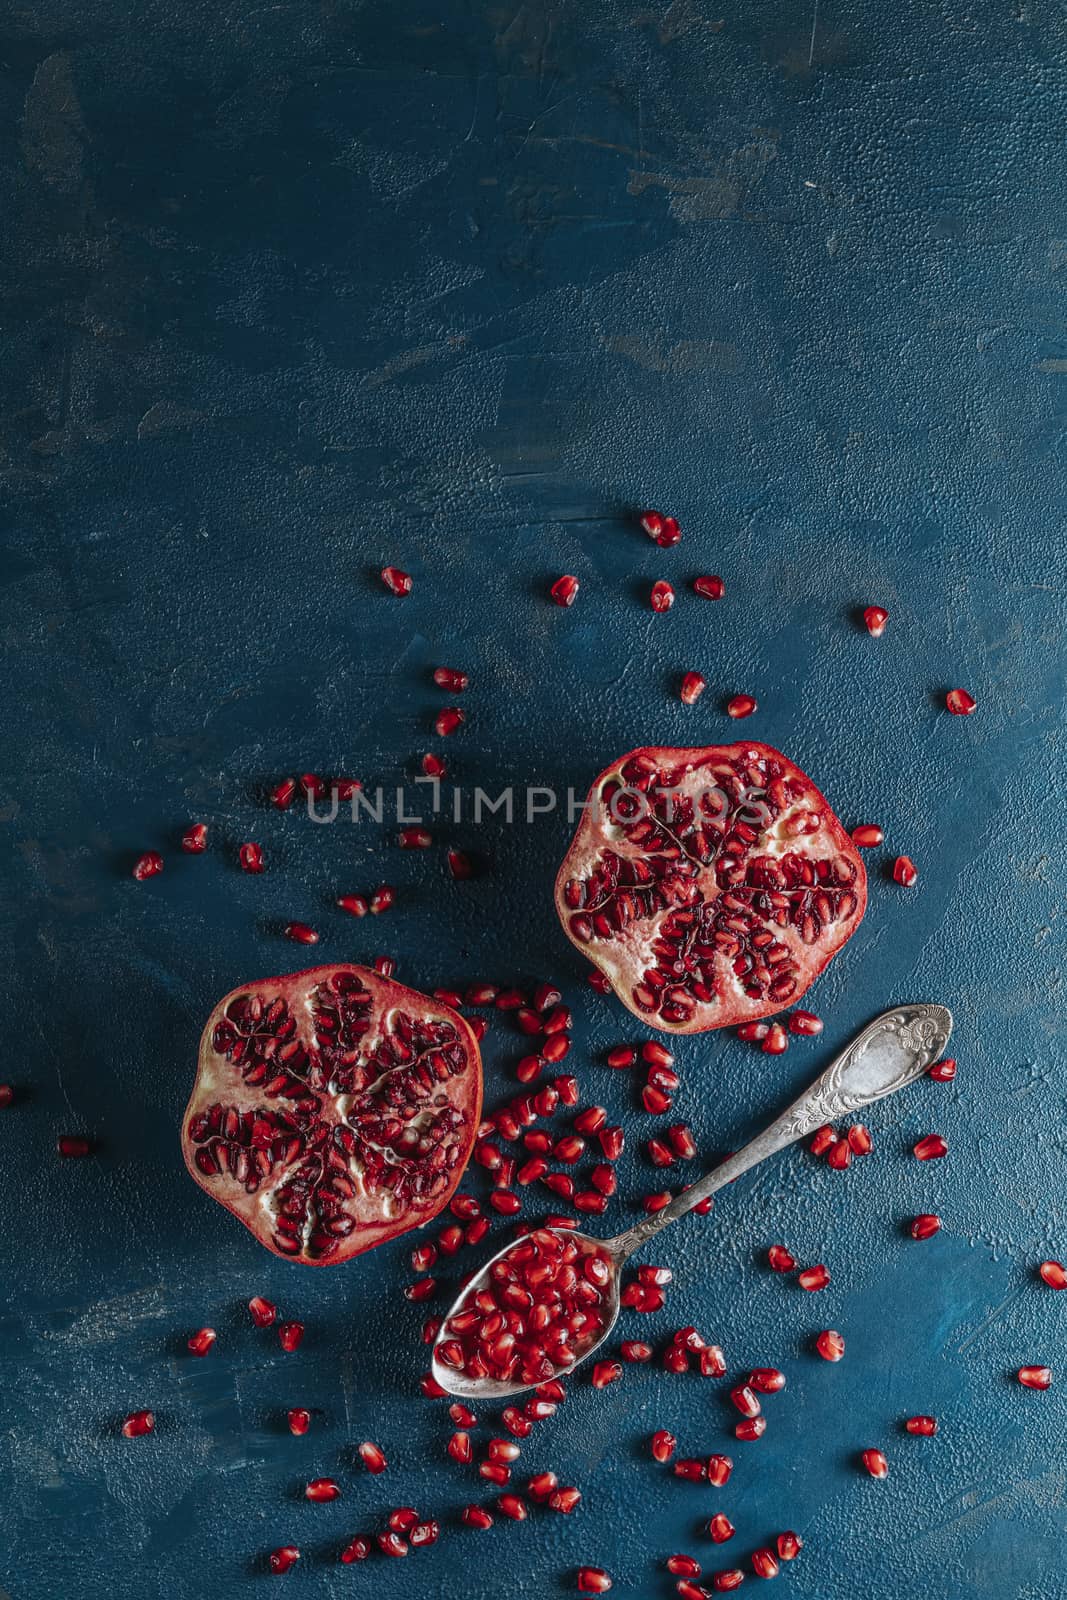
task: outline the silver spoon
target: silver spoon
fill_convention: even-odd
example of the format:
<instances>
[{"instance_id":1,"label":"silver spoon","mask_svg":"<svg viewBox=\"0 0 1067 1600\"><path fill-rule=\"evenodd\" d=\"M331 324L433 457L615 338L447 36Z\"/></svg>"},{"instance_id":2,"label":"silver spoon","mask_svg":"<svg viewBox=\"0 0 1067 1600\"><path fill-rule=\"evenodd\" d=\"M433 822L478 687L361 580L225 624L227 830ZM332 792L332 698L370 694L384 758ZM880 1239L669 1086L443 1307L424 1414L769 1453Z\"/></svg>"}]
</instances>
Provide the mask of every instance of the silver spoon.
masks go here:
<instances>
[{"instance_id":1,"label":"silver spoon","mask_svg":"<svg viewBox=\"0 0 1067 1600\"><path fill-rule=\"evenodd\" d=\"M952 1016L946 1007L930 1003L897 1006L879 1016L862 1030L801 1097L759 1135L675 1198L668 1206L614 1237L602 1241L572 1230L559 1230L564 1238L597 1245L611 1256L614 1270L601 1306L606 1318L602 1335L570 1365L555 1374L564 1377L595 1353L611 1333L619 1316L621 1269L630 1256L669 1225L736 1178L820 1126L854 1112L913 1083L942 1055L952 1032ZM529 1391L535 1384L468 1377L440 1360L437 1354L452 1315L485 1284L491 1266L515 1247L514 1239L494 1255L468 1283L444 1319L433 1348L432 1375L447 1392L468 1399L500 1399Z\"/></svg>"}]
</instances>

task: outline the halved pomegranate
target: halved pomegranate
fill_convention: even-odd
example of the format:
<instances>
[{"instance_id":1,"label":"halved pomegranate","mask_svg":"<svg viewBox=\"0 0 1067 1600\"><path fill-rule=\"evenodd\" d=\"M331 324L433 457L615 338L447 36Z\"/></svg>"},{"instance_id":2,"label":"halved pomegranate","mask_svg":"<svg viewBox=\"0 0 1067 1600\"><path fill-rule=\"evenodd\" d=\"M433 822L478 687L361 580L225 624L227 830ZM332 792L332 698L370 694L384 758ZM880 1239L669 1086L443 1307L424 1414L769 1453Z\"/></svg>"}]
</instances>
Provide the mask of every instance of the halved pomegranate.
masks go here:
<instances>
[{"instance_id":1,"label":"halved pomegranate","mask_svg":"<svg viewBox=\"0 0 1067 1600\"><path fill-rule=\"evenodd\" d=\"M182 1146L186 1164L198 1184L242 1221L273 1253L314 1266L339 1263L432 1220L449 1201L470 1156L481 1113L482 1079L479 1046L468 1024L447 1006L358 965L320 967L237 987L216 1005L202 1035L197 1077L183 1123Z\"/></svg>"},{"instance_id":2,"label":"halved pomegranate","mask_svg":"<svg viewBox=\"0 0 1067 1600\"><path fill-rule=\"evenodd\" d=\"M603 772L592 786L583 817L557 878L556 905L564 929L574 944L601 969L624 1004L648 1024L676 1033L696 1033L769 1015L797 1001L858 926L867 904L866 873L856 847L821 793L800 768L767 744L748 742L694 749L644 748L632 751Z\"/></svg>"}]
</instances>

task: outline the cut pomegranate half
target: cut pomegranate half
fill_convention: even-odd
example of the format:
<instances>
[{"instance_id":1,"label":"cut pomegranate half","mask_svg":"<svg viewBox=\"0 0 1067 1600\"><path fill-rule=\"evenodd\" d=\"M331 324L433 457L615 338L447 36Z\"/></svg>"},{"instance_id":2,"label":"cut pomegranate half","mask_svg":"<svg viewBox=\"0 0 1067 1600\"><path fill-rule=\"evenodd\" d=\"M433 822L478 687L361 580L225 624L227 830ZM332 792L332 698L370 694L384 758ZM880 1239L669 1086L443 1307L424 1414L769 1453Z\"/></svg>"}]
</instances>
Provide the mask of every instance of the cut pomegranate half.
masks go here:
<instances>
[{"instance_id":1,"label":"cut pomegranate half","mask_svg":"<svg viewBox=\"0 0 1067 1600\"><path fill-rule=\"evenodd\" d=\"M212 1012L202 1036L198 1072L183 1124L182 1145L187 1167L197 1183L241 1220L273 1253L314 1266L341 1262L431 1220L449 1202L471 1153L481 1112L481 1062L476 1038L467 1023L448 1007L362 967L343 965L313 969L240 987L223 998Z\"/></svg>"},{"instance_id":2,"label":"cut pomegranate half","mask_svg":"<svg viewBox=\"0 0 1067 1600\"><path fill-rule=\"evenodd\" d=\"M672 1032L696 1033L769 1015L798 1000L859 924L867 899L866 871L852 841L822 795L800 768L766 744L740 743L692 749L644 748L630 752L598 776L556 883L556 908L570 940L601 969L624 1004L645 1022Z\"/></svg>"}]
</instances>

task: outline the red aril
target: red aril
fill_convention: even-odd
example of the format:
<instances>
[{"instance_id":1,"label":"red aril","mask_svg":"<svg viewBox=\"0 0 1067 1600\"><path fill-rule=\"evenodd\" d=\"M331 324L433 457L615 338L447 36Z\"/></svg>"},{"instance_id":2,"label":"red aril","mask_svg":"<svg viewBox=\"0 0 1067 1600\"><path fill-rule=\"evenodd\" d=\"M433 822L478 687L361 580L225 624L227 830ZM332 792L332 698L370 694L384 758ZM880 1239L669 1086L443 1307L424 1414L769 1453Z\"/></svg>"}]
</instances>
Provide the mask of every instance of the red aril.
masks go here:
<instances>
[{"instance_id":1,"label":"red aril","mask_svg":"<svg viewBox=\"0 0 1067 1600\"><path fill-rule=\"evenodd\" d=\"M823 797L801 770L767 745L747 743L690 750L653 748L633 751L600 775L556 882L556 907L570 940L601 968L624 1004L643 1020L670 1032L691 1033L757 1019L796 1001L857 927L866 905L866 875L858 853ZM780 830L800 811L819 817L818 831L797 836L782 852Z\"/></svg>"},{"instance_id":2,"label":"red aril","mask_svg":"<svg viewBox=\"0 0 1067 1600\"><path fill-rule=\"evenodd\" d=\"M864 1124L856 1124L849 1127L846 1134L847 1142L854 1154L861 1156L868 1154L873 1148L873 1141L869 1131Z\"/></svg>"},{"instance_id":3,"label":"red aril","mask_svg":"<svg viewBox=\"0 0 1067 1600\"><path fill-rule=\"evenodd\" d=\"M837 1142L838 1136L835 1131L830 1125L826 1124L819 1128L813 1136L809 1146L811 1153L816 1156L822 1155Z\"/></svg>"},{"instance_id":4,"label":"red aril","mask_svg":"<svg viewBox=\"0 0 1067 1600\"><path fill-rule=\"evenodd\" d=\"M431 1519L423 1522L419 1522L411 1528L409 1535L409 1541L411 1548L415 1549L428 1547L436 1542L440 1533L440 1527L436 1520Z\"/></svg>"},{"instance_id":5,"label":"red aril","mask_svg":"<svg viewBox=\"0 0 1067 1600\"><path fill-rule=\"evenodd\" d=\"M779 1558L784 1561L790 1561L796 1559L803 1547L803 1540L794 1531L788 1530L777 1535L776 1544Z\"/></svg>"},{"instance_id":6,"label":"red aril","mask_svg":"<svg viewBox=\"0 0 1067 1600\"><path fill-rule=\"evenodd\" d=\"M287 809L291 804L295 796L297 788L296 780L290 776L279 782L270 794L271 803L278 809Z\"/></svg>"},{"instance_id":7,"label":"red aril","mask_svg":"<svg viewBox=\"0 0 1067 1600\"><path fill-rule=\"evenodd\" d=\"M368 902L365 896L353 894L338 897L336 903L338 907L353 916L362 917L366 915L369 909Z\"/></svg>"},{"instance_id":8,"label":"red aril","mask_svg":"<svg viewBox=\"0 0 1067 1600\"><path fill-rule=\"evenodd\" d=\"M345 1564L352 1564L356 1562L366 1560L370 1555L373 1547L369 1539L364 1537L356 1537L341 1551L340 1561Z\"/></svg>"},{"instance_id":9,"label":"red aril","mask_svg":"<svg viewBox=\"0 0 1067 1600\"><path fill-rule=\"evenodd\" d=\"M938 1425L936 1420L933 1416L922 1414L906 1418L905 1429L909 1434L922 1437L930 1437L937 1433Z\"/></svg>"},{"instance_id":10,"label":"red aril","mask_svg":"<svg viewBox=\"0 0 1067 1600\"><path fill-rule=\"evenodd\" d=\"M722 1513L718 1513L711 1518L708 1527L708 1533L714 1543L723 1543L734 1537L736 1531L734 1526L726 1515Z\"/></svg>"},{"instance_id":11,"label":"red aril","mask_svg":"<svg viewBox=\"0 0 1067 1600\"><path fill-rule=\"evenodd\" d=\"M6 1109L13 1103L15 1096L15 1092L12 1085L4 1083L0 1083L0 1109Z\"/></svg>"},{"instance_id":12,"label":"red aril","mask_svg":"<svg viewBox=\"0 0 1067 1600\"><path fill-rule=\"evenodd\" d=\"M196 1182L237 1216L272 1252L313 1266L341 1262L431 1220L450 1199L472 1150L481 1109L481 1065L477 1043L466 1021L446 1007L362 967L339 964L240 987L218 1003L203 1032L197 1078L183 1124L183 1155Z\"/></svg>"},{"instance_id":13,"label":"red aril","mask_svg":"<svg viewBox=\"0 0 1067 1600\"><path fill-rule=\"evenodd\" d=\"M912 859L905 855L897 856L893 866L892 875L894 880L898 885L910 888L917 882L918 874Z\"/></svg>"},{"instance_id":14,"label":"red aril","mask_svg":"<svg viewBox=\"0 0 1067 1600\"><path fill-rule=\"evenodd\" d=\"M409 574L394 566L385 566L380 573L381 579L386 588L393 594L400 597L406 596L411 592L412 580Z\"/></svg>"},{"instance_id":15,"label":"red aril","mask_svg":"<svg viewBox=\"0 0 1067 1600\"><path fill-rule=\"evenodd\" d=\"M845 1138L838 1138L831 1146L827 1153L827 1164L835 1170L844 1170L848 1168L851 1162L853 1152L849 1141Z\"/></svg>"},{"instance_id":16,"label":"red aril","mask_svg":"<svg viewBox=\"0 0 1067 1600\"><path fill-rule=\"evenodd\" d=\"M770 1025L759 1021L742 1024L738 1029L738 1038L746 1042L762 1042L767 1036L770 1031Z\"/></svg>"},{"instance_id":17,"label":"red aril","mask_svg":"<svg viewBox=\"0 0 1067 1600\"><path fill-rule=\"evenodd\" d=\"M656 1461L664 1463L670 1460L676 1448L677 1441L674 1435L666 1430L657 1430L652 1436L650 1444L651 1453Z\"/></svg>"},{"instance_id":18,"label":"red aril","mask_svg":"<svg viewBox=\"0 0 1067 1600\"><path fill-rule=\"evenodd\" d=\"M369 906L371 914L379 914L393 906L395 899L395 892L392 886L386 884L378 887L371 896Z\"/></svg>"},{"instance_id":19,"label":"red aril","mask_svg":"<svg viewBox=\"0 0 1067 1600\"><path fill-rule=\"evenodd\" d=\"M548 1497L547 1504L549 1508L561 1514L568 1515L574 1511L581 1500L581 1493L576 1487L560 1487L552 1492Z\"/></svg>"},{"instance_id":20,"label":"red aril","mask_svg":"<svg viewBox=\"0 0 1067 1600\"><path fill-rule=\"evenodd\" d=\"M358 1446L358 1453L365 1467L374 1475L380 1474L386 1469L387 1463L384 1454L378 1445L370 1441L365 1441Z\"/></svg>"},{"instance_id":21,"label":"red aril","mask_svg":"<svg viewBox=\"0 0 1067 1600\"><path fill-rule=\"evenodd\" d=\"M786 1375L778 1369L772 1368L757 1368L750 1373L748 1379L748 1386L759 1393L772 1394L781 1392L786 1386Z\"/></svg>"},{"instance_id":22,"label":"red aril","mask_svg":"<svg viewBox=\"0 0 1067 1600\"><path fill-rule=\"evenodd\" d=\"M736 720L745 718L754 713L758 708L758 703L754 697L748 694L739 694L730 698L726 706L727 715Z\"/></svg>"},{"instance_id":23,"label":"red aril","mask_svg":"<svg viewBox=\"0 0 1067 1600\"><path fill-rule=\"evenodd\" d=\"M920 1139L913 1148L913 1152L916 1158L921 1161L926 1161L943 1157L947 1154L948 1144L942 1136L935 1134L931 1134Z\"/></svg>"},{"instance_id":24,"label":"red aril","mask_svg":"<svg viewBox=\"0 0 1067 1600\"><path fill-rule=\"evenodd\" d=\"M320 937L317 931L308 924L298 921L287 923L284 930L285 936L292 941L306 945L312 945L317 943Z\"/></svg>"},{"instance_id":25,"label":"red aril","mask_svg":"<svg viewBox=\"0 0 1067 1600\"><path fill-rule=\"evenodd\" d=\"M287 1421L290 1433L294 1436L303 1436L309 1431L311 1415L307 1409L299 1408L292 1408L287 1411Z\"/></svg>"},{"instance_id":26,"label":"red aril","mask_svg":"<svg viewBox=\"0 0 1067 1600\"><path fill-rule=\"evenodd\" d=\"M857 847L863 849L876 847L882 844L884 840L884 833L882 828L877 825L864 824L856 826L852 831L851 836Z\"/></svg>"},{"instance_id":27,"label":"red aril","mask_svg":"<svg viewBox=\"0 0 1067 1600\"><path fill-rule=\"evenodd\" d=\"M822 1019L810 1011L799 1009L790 1014L788 1021L789 1032L798 1036L818 1036L823 1030L824 1025Z\"/></svg>"},{"instance_id":28,"label":"red aril","mask_svg":"<svg viewBox=\"0 0 1067 1600\"><path fill-rule=\"evenodd\" d=\"M936 1214L920 1214L913 1219L910 1228L911 1236L917 1240L924 1240L931 1237L942 1228L941 1218Z\"/></svg>"},{"instance_id":29,"label":"red aril","mask_svg":"<svg viewBox=\"0 0 1067 1600\"><path fill-rule=\"evenodd\" d=\"M420 764L423 774L428 777L439 779L447 778L447 765L439 756L432 752L427 752L421 758Z\"/></svg>"},{"instance_id":30,"label":"red aril","mask_svg":"<svg viewBox=\"0 0 1067 1600\"><path fill-rule=\"evenodd\" d=\"M779 1575L779 1563L773 1553L767 1548L760 1548L753 1552L750 1558L753 1571L756 1576L765 1579L773 1579Z\"/></svg>"},{"instance_id":31,"label":"red aril","mask_svg":"<svg viewBox=\"0 0 1067 1600\"><path fill-rule=\"evenodd\" d=\"M872 1478L881 1480L888 1476L888 1465L885 1455L881 1450L870 1448L863 1451L861 1457L864 1468Z\"/></svg>"},{"instance_id":32,"label":"red aril","mask_svg":"<svg viewBox=\"0 0 1067 1600\"><path fill-rule=\"evenodd\" d=\"M334 1479L325 1477L319 1477L308 1482L305 1489L305 1496L310 1502L325 1503L338 1499L341 1493L340 1488Z\"/></svg>"},{"instance_id":33,"label":"red aril","mask_svg":"<svg viewBox=\"0 0 1067 1600\"><path fill-rule=\"evenodd\" d=\"M612 1586L612 1579L604 1569L593 1567L583 1567L578 1570L577 1577L577 1586L580 1593L587 1594L599 1594L607 1592Z\"/></svg>"},{"instance_id":34,"label":"red aril","mask_svg":"<svg viewBox=\"0 0 1067 1600\"><path fill-rule=\"evenodd\" d=\"M699 1577L701 1573L701 1564L694 1558L686 1554L673 1554L666 1559L667 1570L674 1576L693 1579Z\"/></svg>"},{"instance_id":35,"label":"red aril","mask_svg":"<svg viewBox=\"0 0 1067 1600\"><path fill-rule=\"evenodd\" d=\"M191 1353L199 1357L206 1356L217 1339L217 1334L215 1330L205 1326L192 1335L187 1342L187 1346Z\"/></svg>"},{"instance_id":36,"label":"red aril","mask_svg":"<svg viewBox=\"0 0 1067 1600\"><path fill-rule=\"evenodd\" d=\"M868 606L863 613L864 622L868 632L871 636L877 638L883 635L888 618L888 612L883 608L876 606Z\"/></svg>"},{"instance_id":37,"label":"red aril","mask_svg":"<svg viewBox=\"0 0 1067 1600\"><path fill-rule=\"evenodd\" d=\"M724 1592L731 1591L739 1587L744 1580L744 1573L739 1569L729 1569L716 1572L712 1577L712 1586L715 1591Z\"/></svg>"},{"instance_id":38,"label":"red aril","mask_svg":"<svg viewBox=\"0 0 1067 1600\"><path fill-rule=\"evenodd\" d=\"M532 1498L540 1502L545 1502L558 1486L558 1476L552 1471L543 1471L533 1476L527 1483L527 1491Z\"/></svg>"},{"instance_id":39,"label":"red aril","mask_svg":"<svg viewBox=\"0 0 1067 1600\"><path fill-rule=\"evenodd\" d=\"M300 1560L300 1550L294 1546L284 1546L276 1549L269 1555L269 1563L270 1571L274 1574L285 1574Z\"/></svg>"},{"instance_id":40,"label":"red aril","mask_svg":"<svg viewBox=\"0 0 1067 1600\"><path fill-rule=\"evenodd\" d=\"M66 1135L60 1135L56 1140L57 1151L60 1156L67 1159L79 1159L88 1156L91 1152L92 1146L90 1140L84 1136Z\"/></svg>"},{"instance_id":41,"label":"red aril","mask_svg":"<svg viewBox=\"0 0 1067 1600\"><path fill-rule=\"evenodd\" d=\"M701 597L712 600L717 600L722 598L725 592L724 580L719 575L706 575L695 578L692 584L694 592Z\"/></svg>"},{"instance_id":42,"label":"red aril","mask_svg":"<svg viewBox=\"0 0 1067 1600\"><path fill-rule=\"evenodd\" d=\"M661 614L669 610L673 605L675 597L673 587L667 582L662 579L653 584L650 594L650 605L654 612Z\"/></svg>"},{"instance_id":43,"label":"red aril","mask_svg":"<svg viewBox=\"0 0 1067 1600\"><path fill-rule=\"evenodd\" d=\"M181 849L187 853L201 853L206 850L208 829L206 824L200 823L190 826L181 838Z\"/></svg>"},{"instance_id":44,"label":"red aril","mask_svg":"<svg viewBox=\"0 0 1067 1600\"><path fill-rule=\"evenodd\" d=\"M969 715L976 710L977 703L973 696L965 689L956 688L948 691L946 695L946 708L952 714L958 716Z\"/></svg>"},{"instance_id":45,"label":"red aril","mask_svg":"<svg viewBox=\"0 0 1067 1600\"><path fill-rule=\"evenodd\" d=\"M1018 1381L1021 1385L1034 1390L1047 1390L1052 1384L1052 1370L1046 1366L1023 1366L1018 1369L1017 1375Z\"/></svg>"},{"instance_id":46,"label":"red aril","mask_svg":"<svg viewBox=\"0 0 1067 1600\"><path fill-rule=\"evenodd\" d=\"M409 1552L409 1547L406 1541L398 1534L391 1530L376 1535L376 1542L380 1551L385 1555L398 1558L406 1556Z\"/></svg>"},{"instance_id":47,"label":"red aril","mask_svg":"<svg viewBox=\"0 0 1067 1600\"><path fill-rule=\"evenodd\" d=\"M742 1385L731 1390L730 1397L731 1401L744 1417L753 1418L759 1415L761 1409L759 1400L756 1395L748 1385Z\"/></svg>"},{"instance_id":48,"label":"red aril","mask_svg":"<svg viewBox=\"0 0 1067 1600\"><path fill-rule=\"evenodd\" d=\"M818 1335L815 1341L816 1348L820 1356L828 1362L836 1362L841 1360L845 1353L845 1339L835 1330L823 1330Z\"/></svg>"},{"instance_id":49,"label":"red aril","mask_svg":"<svg viewBox=\"0 0 1067 1600\"><path fill-rule=\"evenodd\" d=\"M250 874L260 874L264 869L263 854L262 849L258 844L249 842L241 845L238 852L241 869Z\"/></svg>"},{"instance_id":50,"label":"red aril","mask_svg":"<svg viewBox=\"0 0 1067 1600\"><path fill-rule=\"evenodd\" d=\"M952 1058L946 1058L930 1067L927 1075L934 1080L940 1082L950 1082L954 1080L957 1072L957 1061Z\"/></svg>"},{"instance_id":51,"label":"red aril","mask_svg":"<svg viewBox=\"0 0 1067 1600\"><path fill-rule=\"evenodd\" d=\"M1043 1282L1050 1288L1060 1291L1067 1289L1067 1270L1062 1263L1052 1260L1046 1260L1039 1265L1038 1272Z\"/></svg>"},{"instance_id":52,"label":"red aril","mask_svg":"<svg viewBox=\"0 0 1067 1600\"><path fill-rule=\"evenodd\" d=\"M125 1419L122 1425L121 1430L123 1437L129 1439L147 1436L153 1432L155 1425L154 1413L149 1410L131 1412Z\"/></svg>"},{"instance_id":53,"label":"red aril","mask_svg":"<svg viewBox=\"0 0 1067 1600\"><path fill-rule=\"evenodd\" d=\"M251 1298L248 1304L249 1311L256 1326L263 1328L272 1326L276 1320L277 1310L273 1303L261 1296L257 1295Z\"/></svg>"},{"instance_id":54,"label":"red aril","mask_svg":"<svg viewBox=\"0 0 1067 1600\"><path fill-rule=\"evenodd\" d=\"M642 1341L629 1340L622 1343L620 1347L620 1353L624 1360L630 1363L644 1363L651 1360L654 1352L651 1345Z\"/></svg>"},{"instance_id":55,"label":"red aril","mask_svg":"<svg viewBox=\"0 0 1067 1600\"><path fill-rule=\"evenodd\" d=\"M788 1036L784 1027L780 1023L776 1022L771 1024L761 1046L762 1052L771 1055L783 1054L788 1047Z\"/></svg>"},{"instance_id":56,"label":"red aril","mask_svg":"<svg viewBox=\"0 0 1067 1600\"><path fill-rule=\"evenodd\" d=\"M734 1431L737 1439L746 1442L752 1442L761 1438L765 1432L767 1425L766 1418L761 1415L743 1420L736 1425Z\"/></svg>"},{"instance_id":57,"label":"red aril","mask_svg":"<svg viewBox=\"0 0 1067 1600\"><path fill-rule=\"evenodd\" d=\"M579 588L579 580L574 575L563 575L555 580L549 591L552 599L559 607L570 607L577 596Z\"/></svg>"},{"instance_id":58,"label":"red aril","mask_svg":"<svg viewBox=\"0 0 1067 1600\"><path fill-rule=\"evenodd\" d=\"M822 1263L801 1271L798 1277L798 1281L802 1289L812 1292L821 1290L828 1286L831 1280L829 1271Z\"/></svg>"},{"instance_id":59,"label":"red aril","mask_svg":"<svg viewBox=\"0 0 1067 1600\"><path fill-rule=\"evenodd\" d=\"M772 1245L767 1251L768 1264L776 1273L788 1273L795 1270L797 1263L790 1251L786 1247L779 1245Z\"/></svg>"},{"instance_id":60,"label":"red aril","mask_svg":"<svg viewBox=\"0 0 1067 1600\"><path fill-rule=\"evenodd\" d=\"M448 737L452 735L462 726L466 719L466 714L460 707L448 707L441 711L435 718L434 727L436 734L440 737Z\"/></svg>"},{"instance_id":61,"label":"red aril","mask_svg":"<svg viewBox=\"0 0 1067 1600\"><path fill-rule=\"evenodd\" d=\"M459 670L442 667L434 668L433 681L437 686L447 691L456 693L465 691L469 685L469 677L467 673Z\"/></svg>"},{"instance_id":62,"label":"red aril","mask_svg":"<svg viewBox=\"0 0 1067 1600\"><path fill-rule=\"evenodd\" d=\"M526 1505L521 1498L513 1494L507 1494L499 1497L496 1503L501 1514L515 1521L525 1520L528 1514Z\"/></svg>"},{"instance_id":63,"label":"red aril","mask_svg":"<svg viewBox=\"0 0 1067 1600\"><path fill-rule=\"evenodd\" d=\"M490 1528L493 1524L493 1519L491 1513L481 1507L474 1505L467 1505L462 1514L462 1521L467 1526L483 1530Z\"/></svg>"},{"instance_id":64,"label":"red aril","mask_svg":"<svg viewBox=\"0 0 1067 1600\"><path fill-rule=\"evenodd\" d=\"M733 1470L733 1462L731 1458L722 1454L714 1454L708 1458L706 1466L706 1473L708 1481L714 1487L724 1487L729 1480Z\"/></svg>"},{"instance_id":65,"label":"red aril","mask_svg":"<svg viewBox=\"0 0 1067 1600\"><path fill-rule=\"evenodd\" d=\"M686 673L682 678L679 693L682 703L686 705L694 705L703 693L706 687L706 680L700 673L691 671Z\"/></svg>"},{"instance_id":66,"label":"red aril","mask_svg":"<svg viewBox=\"0 0 1067 1600\"><path fill-rule=\"evenodd\" d=\"M132 869L132 876L137 881L143 881L162 872L164 868L163 856L159 853L150 851L145 853L137 860Z\"/></svg>"}]
</instances>

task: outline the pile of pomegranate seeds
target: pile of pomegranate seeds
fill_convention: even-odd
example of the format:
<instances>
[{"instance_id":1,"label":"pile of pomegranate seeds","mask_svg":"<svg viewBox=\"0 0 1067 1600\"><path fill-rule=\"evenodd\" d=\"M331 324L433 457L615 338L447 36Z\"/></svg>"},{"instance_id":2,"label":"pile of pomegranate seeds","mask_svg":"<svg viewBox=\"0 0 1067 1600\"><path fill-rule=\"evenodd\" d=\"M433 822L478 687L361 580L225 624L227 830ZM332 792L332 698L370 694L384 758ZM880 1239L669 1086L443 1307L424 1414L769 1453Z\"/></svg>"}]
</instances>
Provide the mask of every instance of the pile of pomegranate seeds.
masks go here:
<instances>
[{"instance_id":1,"label":"pile of pomegranate seeds","mask_svg":"<svg viewBox=\"0 0 1067 1600\"><path fill-rule=\"evenodd\" d=\"M538 1384L573 1364L600 1337L607 1312L614 1269L607 1251L539 1228L522 1239L490 1267L485 1286L473 1289L445 1324L434 1354L440 1362L470 1377Z\"/></svg>"}]
</instances>

